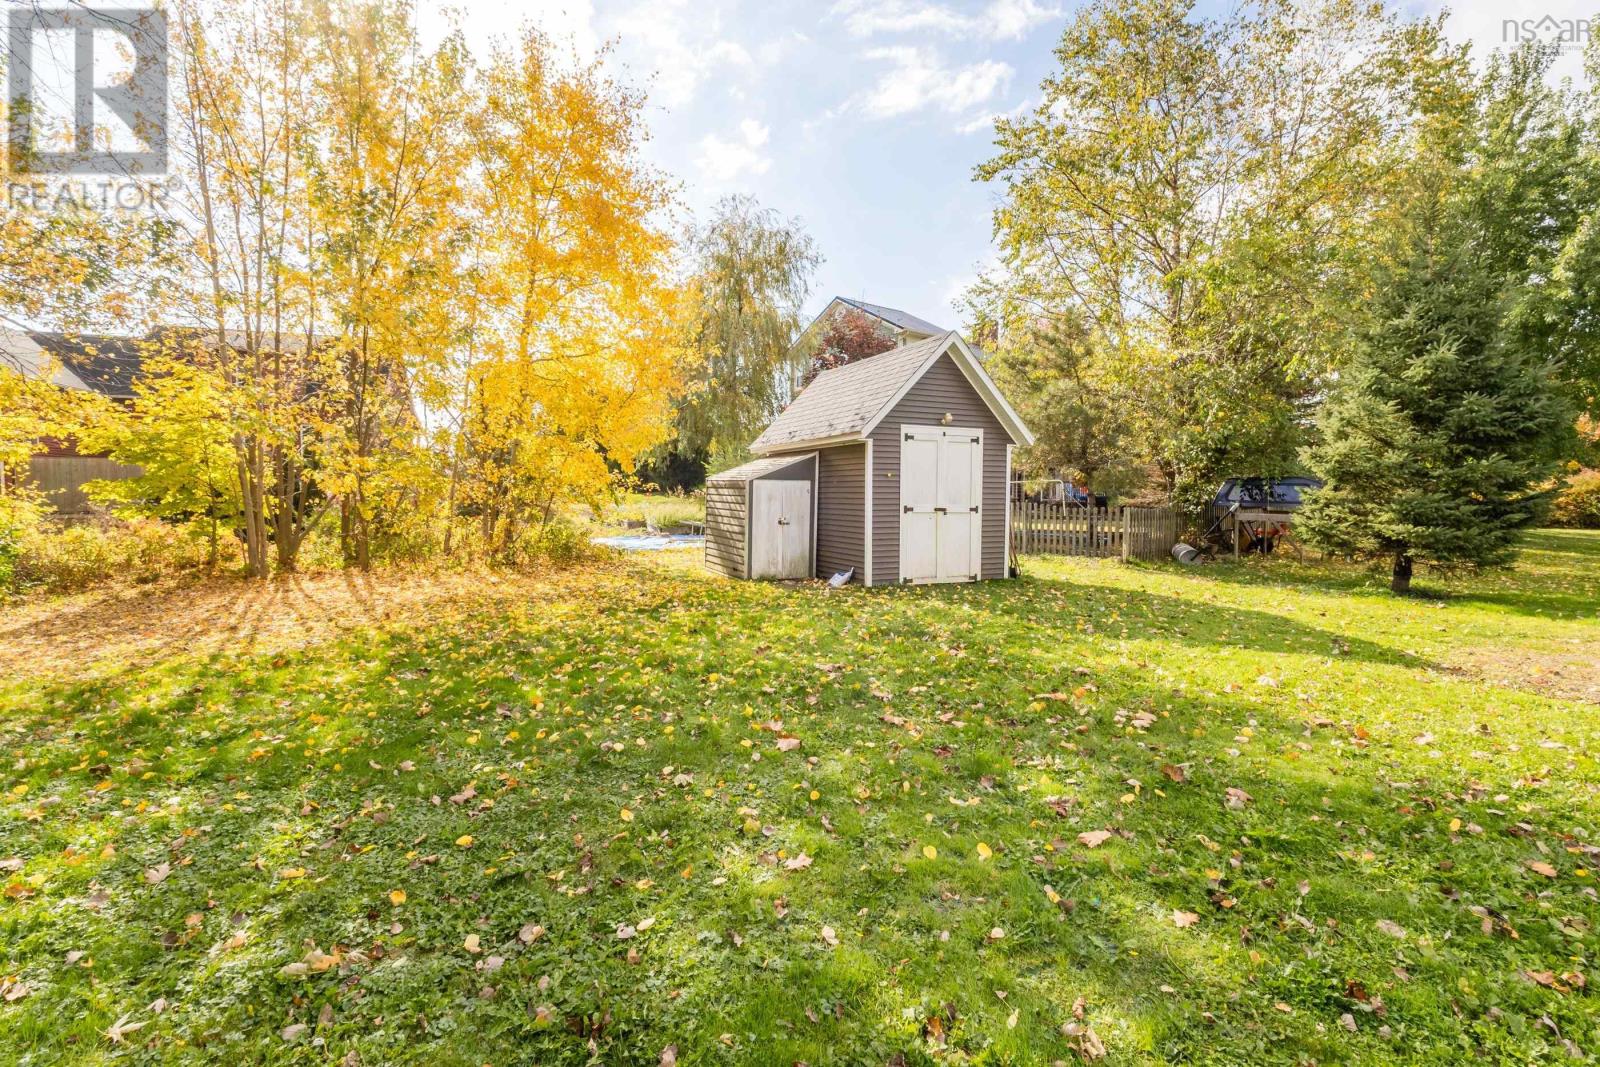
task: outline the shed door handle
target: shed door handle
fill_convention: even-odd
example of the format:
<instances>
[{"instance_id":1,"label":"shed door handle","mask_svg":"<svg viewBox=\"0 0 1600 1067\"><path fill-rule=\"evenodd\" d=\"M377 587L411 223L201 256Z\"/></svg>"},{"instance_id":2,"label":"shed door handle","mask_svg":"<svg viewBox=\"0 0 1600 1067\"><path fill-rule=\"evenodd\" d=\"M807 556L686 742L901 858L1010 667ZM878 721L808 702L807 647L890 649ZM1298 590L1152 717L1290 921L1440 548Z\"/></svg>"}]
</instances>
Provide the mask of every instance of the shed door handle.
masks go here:
<instances>
[{"instance_id":1,"label":"shed door handle","mask_svg":"<svg viewBox=\"0 0 1600 1067\"><path fill-rule=\"evenodd\" d=\"M948 509L945 507L935 507L933 510L937 513L947 513Z\"/></svg>"},{"instance_id":2,"label":"shed door handle","mask_svg":"<svg viewBox=\"0 0 1600 1067\"><path fill-rule=\"evenodd\" d=\"M778 520L778 525L789 525L789 519L780 517Z\"/></svg>"}]
</instances>

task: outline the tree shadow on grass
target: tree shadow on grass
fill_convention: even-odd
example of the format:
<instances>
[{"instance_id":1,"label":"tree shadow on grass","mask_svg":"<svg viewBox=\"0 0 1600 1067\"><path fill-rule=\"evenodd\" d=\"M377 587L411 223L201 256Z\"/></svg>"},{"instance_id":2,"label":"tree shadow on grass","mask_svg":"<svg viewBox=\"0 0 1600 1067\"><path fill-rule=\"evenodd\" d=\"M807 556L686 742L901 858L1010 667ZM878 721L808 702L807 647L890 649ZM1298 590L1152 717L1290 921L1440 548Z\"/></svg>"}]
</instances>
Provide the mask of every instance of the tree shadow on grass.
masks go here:
<instances>
[{"instance_id":1,"label":"tree shadow on grass","mask_svg":"<svg viewBox=\"0 0 1600 1067\"><path fill-rule=\"evenodd\" d=\"M1525 536L1522 553L1511 567L1456 573L1421 569L1414 587L1414 598L1447 603L1492 605L1519 615L1560 618L1594 618L1600 601L1600 531L1538 530ZM1279 590L1288 587L1321 593L1369 595L1378 599L1390 597L1387 573L1381 566L1339 561L1254 558L1237 564L1228 559L1190 569L1184 573L1201 582Z\"/></svg>"},{"instance_id":2,"label":"tree shadow on grass","mask_svg":"<svg viewBox=\"0 0 1600 1067\"><path fill-rule=\"evenodd\" d=\"M632 596L593 602L582 615L480 614L303 653L243 660L257 681L239 686L201 658L171 664L160 693L66 685L51 695L73 713L52 728L74 743L49 752L62 801L12 836L31 864L83 831L74 815L178 796L170 814L115 820L117 848L11 909L6 969L37 981L29 1018L88 1016L96 1029L172 990L175 1008L141 1035L221 1050L225 1033L248 1037L246 1058L285 1048L278 1031L330 1008L329 1055L355 1050L364 1062L655 1062L674 1043L683 1062L932 1063L941 1041L971 1057L1022 1063L1069 1057L1074 1000L1118 1061L1363 1061L1476 1054L1528 1062L1549 1054L1554 1039L1537 1018L1581 1036L1583 1004L1518 977L1515 970L1557 968L1570 946L1541 916L1581 908L1576 888L1532 884L1508 825L1581 826L1587 809L1565 791L1516 816L1462 806L1473 773L1525 774L1543 757L1532 747L1499 763L1437 762L1346 725L1311 728L1294 696L1220 694L1203 661L1169 661L1167 679L1107 658L1082 625L1203 648L1218 640L1265 653L1300 653L1335 636L1270 615L1135 592L1033 583L887 592L679 582L642 569ZM50 932L51 910L93 878L117 891L79 930ZM97 937L97 989L56 983L60 955L78 935ZM321 977L284 977L309 942L368 954ZM1036 706L1032 695L1060 685L1078 659L1093 660L1093 692ZM96 772L67 765L99 744L114 751L111 797L90 802ZM1378 644L1352 643L1349 659L1411 670L1427 665ZM205 937L163 948L152 967L148 940L198 914ZM1509 918L1522 939L1480 933L1475 904ZM164 754L154 781L122 768L134 747ZM247 915L250 942L217 952L230 913ZM758 724L779 718L803 745L784 753ZM1458 841L1444 826L1454 810L1487 831ZM1116 713L1137 707L1165 712L1138 730ZM166 859L176 872L152 887L142 871ZM1397 692L1390 714L1403 716L1426 698ZM1076 835L1100 828L1115 836L1090 849ZM525 943L516 932L533 921L545 932Z\"/></svg>"}]
</instances>

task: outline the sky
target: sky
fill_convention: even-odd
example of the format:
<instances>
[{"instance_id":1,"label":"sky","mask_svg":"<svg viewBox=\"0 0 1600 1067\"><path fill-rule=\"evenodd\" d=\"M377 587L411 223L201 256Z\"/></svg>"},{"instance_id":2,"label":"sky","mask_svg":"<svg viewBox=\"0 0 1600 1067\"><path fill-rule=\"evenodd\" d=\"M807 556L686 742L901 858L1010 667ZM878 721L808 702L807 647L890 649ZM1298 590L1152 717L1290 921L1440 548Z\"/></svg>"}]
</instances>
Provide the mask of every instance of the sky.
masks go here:
<instances>
[{"instance_id":1,"label":"sky","mask_svg":"<svg viewBox=\"0 0 1600 1067\"><path fill-rule=\"evenodd\" d=\"M475 53L486 56L497 38L513 33L519 18L530 20L584 57L609 44L608 66L623 80L647 91L648 159L678 180L685 208L703 219L720 197L740 193L804 224L824 258L806 311L816 313L836 294L904 309L948 328L961 328L960 294L994 257L990 218L998 190L973 180L973 168L991 154L993 117L1033 106L1040 82L1053 66L1052 53L1080 0L537 0L519 5L501 0L466 0L453 13L431 0L417 0L423 37L437 39L456 23ZM1467 0L1454 5L1446 26L1454 40L1471 41L1480 55L1507 37L1504 19L1590 18L1600 0L1530 0L1510 11L1503 0ZM1582 77L1576 53L1564 57L1557 75ZM1412 15L1438 14L1437 0L1404 7Z\"/></svg>"}]
</instances>

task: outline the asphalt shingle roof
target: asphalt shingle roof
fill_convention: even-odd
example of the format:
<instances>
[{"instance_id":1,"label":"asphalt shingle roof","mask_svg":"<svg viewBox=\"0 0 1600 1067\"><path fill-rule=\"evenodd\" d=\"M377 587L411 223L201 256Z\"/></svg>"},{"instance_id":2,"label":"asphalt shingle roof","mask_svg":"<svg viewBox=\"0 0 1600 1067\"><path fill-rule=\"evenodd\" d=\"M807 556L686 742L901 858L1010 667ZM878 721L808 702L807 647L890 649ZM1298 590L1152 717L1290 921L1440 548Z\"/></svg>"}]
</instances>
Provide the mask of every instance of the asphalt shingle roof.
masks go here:
<instances>
[{"instance_id":1,"label":"asphalt shingle roof","mask_svg":"<svg viewBox=\"0 0 1600 1067\"><path fill-rule=\"evenodd\" d=\"M804 457L788 455L757 459L739 466L708 477L708 483L734 482L747 482L778 471L802 461Z\"/></svg>"},{"instance_id":2,"label":"asphalt shingle roof","mask_svg":"<svg viewBox=\"0 0 1600 1067\"><path fill-rule=\"evenodd\" d=\"M924 334L939 335L947 332L944 328L933 324L917 316L896 309L843 297L836 297L841 302L879 318L898 328Z\"/></svg>"},{"instance_id":3,"label":"asphalt shingle roof","mask_svg":"<svg viewBox=\"0 0 1600 1067\"><path fill-rule=\"evenodd\" d=\"M923 364L949 341L950 333L943 333L822 373L769 425L751 446L757 452L804 445L819 440L861 432Z\"/></svg>"}]
</instances>

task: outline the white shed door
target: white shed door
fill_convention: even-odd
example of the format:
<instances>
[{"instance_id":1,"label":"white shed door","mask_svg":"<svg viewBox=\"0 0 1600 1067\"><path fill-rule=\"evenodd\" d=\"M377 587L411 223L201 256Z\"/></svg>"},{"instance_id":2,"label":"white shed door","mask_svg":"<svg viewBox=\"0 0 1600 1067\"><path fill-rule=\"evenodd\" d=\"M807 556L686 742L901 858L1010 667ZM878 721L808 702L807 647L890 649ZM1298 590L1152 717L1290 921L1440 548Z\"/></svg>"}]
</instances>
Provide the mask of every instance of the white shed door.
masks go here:
<instances>
[{"instance_id":1,"label":"white shed door","mask_svg":"<svg viewBox=\"0 0 1600 1067\"><path fill-rule=\"evenodd\" d=\"M795 579L811 577L812 512L811 485L808 481L759 480L751 483L751 578Z\"/></svg>"},{"instance_id":2,"label":"white shed door","mask_svg":"<svg viewBox=\"0 0 1600 1067\"><path fill-rule=\"evenodd\" d=\"M947 582L976 580L981 568L982 432L951 427L903 427L901 457L901 577L914 582Z\"/></svg>"}]
</instances>

